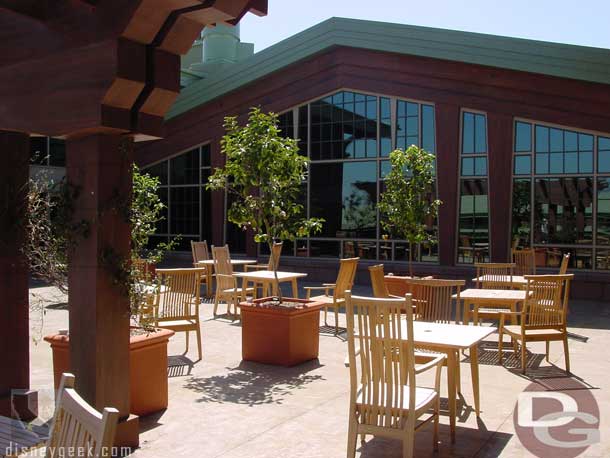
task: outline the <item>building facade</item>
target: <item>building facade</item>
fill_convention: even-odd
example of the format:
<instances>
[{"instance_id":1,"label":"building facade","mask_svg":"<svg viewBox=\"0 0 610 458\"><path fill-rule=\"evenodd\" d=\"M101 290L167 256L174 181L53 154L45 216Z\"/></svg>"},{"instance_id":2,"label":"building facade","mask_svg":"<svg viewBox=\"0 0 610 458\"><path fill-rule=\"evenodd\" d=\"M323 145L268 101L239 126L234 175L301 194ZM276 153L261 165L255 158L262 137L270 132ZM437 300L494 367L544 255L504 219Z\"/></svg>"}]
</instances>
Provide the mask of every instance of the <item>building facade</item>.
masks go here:
<instances>
[{"instance_id":1,"label":"building facade","mask_svg":"<svg viewBox=\"0 0 610 458\"><path fill-rule=\"evenodd\" d=\"M309 270L313 279L335 268L338 257L361 256L362 264L384 262L387 271L404 270L409 246L384 232L376 206L388 168L389 151L415 144L436 155L436 195L442 202L437 221L430 222L430 230L438 234L438 244L413 247L419 273L467 278L475 261L508 261L512 244L536 248L536 263L541 272L557 271L562 253L571 252L571 269L576 273L575 296L595 298L610 298L610 50L606 50L417 27L333 18L250 57L218 65L184 88L167 118L165 139L141 144L136 156L139 164L162 180L161 195L168 207L166 220L161 223L156 241L181 233L181 249L187 250L191 239L217 244L228 242L234 252L260 254L250 236L226 221L227 196L204 189L208 175L224 161L219 149L224 115L239 115L243 120L252 105L278 113L283 134L299 139L299 150L311 160L309 178L303 186L303 203L308 215L326 219L321 234L285 245L282 263Z\"/></svg>"}]
</instances>

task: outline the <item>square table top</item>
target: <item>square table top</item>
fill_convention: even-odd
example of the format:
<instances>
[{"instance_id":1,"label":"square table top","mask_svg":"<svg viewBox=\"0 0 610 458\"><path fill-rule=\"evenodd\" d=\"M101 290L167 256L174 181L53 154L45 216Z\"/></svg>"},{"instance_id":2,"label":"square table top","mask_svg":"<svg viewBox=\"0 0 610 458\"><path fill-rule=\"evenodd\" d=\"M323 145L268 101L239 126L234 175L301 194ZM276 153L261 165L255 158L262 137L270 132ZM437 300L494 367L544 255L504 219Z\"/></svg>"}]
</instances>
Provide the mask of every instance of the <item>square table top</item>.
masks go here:
<instances>
[{"instance_id":1,"label":"square table top","mask_svg":"<svg viewBox=\"0 0 610 458\"><path fill-rule=\"evenodd\" d=\"M437 323L418 321L413 321L414 343L417 345L435 347L441 347L449 349L468 349L496 331L496 327L484 326L473 326L448 323ZM406 335L406 322L403 322L402 327L403 335Z\"/></svg>"},{"instance_id":2,"label":"square table top","mask_svg":"<svg viewBox=\"0 0 610 458\"><path fill-rule=\"evenodd\" d=\"M269 270L257 270L259 271L245 272L237 272L233 274L234 277L245 278L245 279L254 280L272 281L275 280L274 272ZM306 273L289 272L277 271L277 277L279 281L287 281L299 278L307 277Z\"/></svg>"},{"instance_id":3,"label":"square table top","mask_svg":"<svg viewBox=\"0 0 610 458\"><path fill-rule=\"evenodd\" d=\"M491 289L484 289L470 288L460 292L459 299L478 300L489 302L503 302L512 303L526 300L526 290L513 290ZM453 294L452 298L457 299L457 294Z\"/></svg>"}]
</instances>

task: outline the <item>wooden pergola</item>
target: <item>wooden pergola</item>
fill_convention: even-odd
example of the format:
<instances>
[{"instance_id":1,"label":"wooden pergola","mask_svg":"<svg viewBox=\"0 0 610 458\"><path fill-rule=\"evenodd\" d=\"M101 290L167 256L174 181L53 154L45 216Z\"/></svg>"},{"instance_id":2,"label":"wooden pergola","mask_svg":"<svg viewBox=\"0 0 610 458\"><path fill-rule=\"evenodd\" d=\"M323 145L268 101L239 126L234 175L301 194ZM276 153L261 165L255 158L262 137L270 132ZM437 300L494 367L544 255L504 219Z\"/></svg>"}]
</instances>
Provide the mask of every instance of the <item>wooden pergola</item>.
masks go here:
<instances>
[{"instance_id":1,"label":"wooden pergola","mask_svg":"<svg viewBox=\"0 0 610 458\"><path fill-rule=\"evenodd\" d=\"M28 269L21 251L25 236L22 223L29 171L29 139L31 135L57 136L67 139L67 179L80 188L75 218L95 220L90 235L79 242L70 260L69 283L69 310L71 367L76 376L77 389L86 400L98 408L113 406L121 411L122 419L117 440L123 444L137 445L138 419L129 417L129 300L112 279L102 260L102 251L110 250L119 256L129 256L130 226L120 211L107 211L108 203L115 195L130 195L133 141L162 138L164 115L179 93L180 56L187 52L204 27L222 23L234 24L249 11L263 16L267 11L267 0L0 0L0 153L3 159L0 171L0 317L4 325L0 337L0 415L10 416L11 390L29 390L29 346Z\"/></svg>"}]
</instances>

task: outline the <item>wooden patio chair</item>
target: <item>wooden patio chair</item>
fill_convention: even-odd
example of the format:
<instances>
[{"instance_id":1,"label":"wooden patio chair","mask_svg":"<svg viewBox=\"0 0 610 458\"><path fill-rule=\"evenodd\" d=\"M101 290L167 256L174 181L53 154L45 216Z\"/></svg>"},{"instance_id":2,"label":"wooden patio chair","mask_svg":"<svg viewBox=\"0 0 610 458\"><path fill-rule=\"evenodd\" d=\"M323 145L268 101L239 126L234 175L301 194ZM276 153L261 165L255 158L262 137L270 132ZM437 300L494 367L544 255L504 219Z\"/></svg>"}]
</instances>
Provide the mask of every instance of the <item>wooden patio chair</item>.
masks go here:
<instances>
[{"instance_id":1,"label":"wooden patio chair","mask_svg":"<svg viewBox=\"0 0 610 458\"><path fill-rule=\"evenodd\" d=\"M377 298L401 298L400 296L392 295L390 294L387 286L384 279L385 276L384 271L384 267L383 263L378 265L370 266L368 269L370 273L371 283L373 291L373 296Z\"/></svg>"},{"instance_id":2,"label":"wooden patio chair","mask_svg":"<svg viewBox=\"0 0 610 458\"><path fill-rule=\"evenodd\" d=\"M529 249L512 249L512 258L514 265L515 263L514 274L521 276L528 275L536 275L535 254L535 250L531 248Z\"/></svg>"},{"instance_id":3,"label":"wooden patio chair","mask_svg":"<svg viewBox=\"0 0 610 458\"><path fill-rule=\"evenodd\" d=\"M327 313L329 307L334 310L335 318L335 335L339 334L339 319L338 314L339 308L345 304L345 292L353 287L354 280L359 259L358 257L355 258L340 259L340 266L337 278L336 283L326 283L318 287L304 287L307 299L324 303L324 322L327 327ZM311 297L311 291L315 290L323 290L325 294Z\"/></svg>"},{"instance_id":4,"label":"wooden patio chair","mask_svg":"<svg viewBox=\"0 0 610 458\"><path fill-rule=\"evenodd\" d=\"M197 242L191 240L191 247L193 262L193 267L198 268L202 268L204 270L200 278L200 284L206 284L206 293L209 297L211 290L211 285L208 285L208 282L211 282L211 276L209 270L212 270L211 266L204 266L197 263L200 261L205 261L210 259L209 254L208 245L206 240Z\"/></svg>"},{"instance_id":5,"label":"wooden patio chair","mask_svg":"<svg viewBox=\"0 0 610 458\"><path fill-rule=\"evenodd\" d=\"M407 279L405 280L413 292L412 297L412 302L414 306L414 319L418 321L441 323L450 323L458 320L459 314L461 288L465 286L465 280L431 279ZM416 350L418 353L416 360L419 363L423 362L438 354L435 351L418 347ZM452 387L461 393L460 376L459 364L458 363L456 377L456 387ZM455 311L452 306L454 301L452 297L455 293L457 296L455 303ZM456 351L456 358L459 356Z\"/></svg>"},{"instance_id":6,"label":"wooden patio chair","mask_svg":"<svg viewBox=\"0 0 610 458\"><path fill-rule=\"evenodd\" d=\"M570 373L569 351L567 336L567 313L569 296L570 282L573 278L573 274L565 274L563 275L549 275L527 276L527 292L523 310L515 313L520 317L520 325L504 325L505 315L512 314L509 312L503 313L500 320L499 331L499 359L502 363L503 349L502 338L505 333L512 337L515 354L518 354L517 341L521 341L521 370L525 375L527 363L527 342L545 341L546 345L546 359L549 360L550 341L563 341L566 372Z\"/></svg>"},{"instance_id":7,"label":"wooden patio chair","mask_svg":"<svg viewBox=\"0 0 610 458\"><path fill-rule=\"evenodd\" d=\"M204 268L189 268L187 269L157 269L158 285L154 307L154 316L155 326L172 330L176 332L186 332L186 354L189 349L189 339L190 331L195 331L197 340L198 356L200 361L202 357L201 330L199 315L200 295L200 278Z\"/></svg>"},{"instance_id":8,"label":"wooden patio chair","mask_svg":"<svg viewBox=\"0 0 610 458\"><path fill-rule=\"evenodd\" d=\"M413 342L413 313L409 294L403 299L387 299L352 296L348 290L345 295L347 326L348 354L350 375L350 396L347 456L351 458L355 457L357 438L360 433L363 443L367 434L397 439L403 441L403 457L414 457L414 435L420 428L433 422L433 448L437 451L440 402L440 381L441 367L445 359L445 355L438 355L425 364L416 366ZM431 369L436 369L435 374L434 388L424 388L417 386L417 376Z\"/></svg>"},{"instance_id":9,"label":"wooden patio chair","mask_svg":"<svg viewBox=\"0 0 610 458\"><path fill-rule=\"evenodd\" d=\"M486 277L486 281L477 280L476 287L482 289L495 289L508 290L513 289L514 285L512 279L516 265L515 263L475 263L477 271L476 278ZM477 313L477 322L473 324L478 325L484 319L495 321L500 319L502 313L506 311L506 308L491 306L479 306ZM468 309L468 316L472 317L471 311ZM508 282L505 277L509 278Z\"/></svg>"},{"instance_id":10,"label":"wooden patio chair","mask_svg":"<svg viewBox=\"0 0 610 458\"><path fill-rule=\"evenodd\" d=\"M513 289L513 284L512 279L516 265L513 263L475 263L477 280L476 285L477 288L486 289ZM485 277L485 281L481 281L481 277Z\"/></svg>"},{"instance_id":11,"label":"wooden patio chair","mask_svg":"<svg viewBox=\"0 0 610 458\"><path fill-rule=\"evenodd\" d=\"M216 279L216 287L214 299L214 308L213 313L216 318L219 301L224 300L227 305L227 314L234 320L239 317L238 312L239 303L247 298L247 294L251 294L255 297L255 288L247 288L247 284L239 287L237 278L233 277L233 273L228 244L220 247L212 246L212 254L214 261L214 267ZM234 312L230 311L233 304Z\"/></svg>"},{"instance_id":12,"label":"wooden patio chair","mask_svg":"<svg viewBox=\"0 0 610 458\"><path fill-rule=\"evenodd\" d=\"M274 270L274 262L275 264L275 269L279 268L279 264L283 245L283 242L278 242L273 244L272 251L274 257L270 256L267 264L257 264L245 265L244 268L245 272L260 270L267 270L271 271ZM258 283L254 282L253 287L258 289L259 285L263 290L264 286L262 283ZM271 294L267 291L262 291L262 295Z\"/></svg>"},{"instance_id":13,"label":"wooden patio chair","mask_svg":"<svg viewBox=\"0 0 610 458\"><path fill-rule=\"evenodd\" d=\"M569 253L563 255L559 271L559 275L565 275L567 272L568 267L571 254Z\"/></svg>"},{"instance_id":14,"label":"wooden patio chair","mask_svg":"<svg viewBox=\"0 0 610 458\"><path fill-rule=\"evenodd\" d=\"M107 407L100 413L87 403L74 389L75 375L66 372L62 376L56 400L55 410L50 429L50 434L46 447L46 456L52 457L85 456L94 458L111 457L112 449L119 417L118 409Z\"/></svg>"}]
</instances>

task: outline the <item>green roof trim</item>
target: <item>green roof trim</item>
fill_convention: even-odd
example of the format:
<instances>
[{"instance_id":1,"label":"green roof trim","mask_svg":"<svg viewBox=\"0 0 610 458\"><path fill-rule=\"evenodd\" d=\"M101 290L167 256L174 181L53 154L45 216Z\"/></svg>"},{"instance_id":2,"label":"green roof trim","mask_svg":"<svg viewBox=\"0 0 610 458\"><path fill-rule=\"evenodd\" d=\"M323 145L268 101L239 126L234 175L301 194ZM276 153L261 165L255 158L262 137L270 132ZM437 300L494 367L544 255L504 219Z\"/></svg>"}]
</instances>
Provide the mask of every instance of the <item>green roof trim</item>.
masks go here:
<instances>
[{"instance_id":1,"label":"green roof trim","mask_svg":"<svg viewBox=\"0 0 610 458\"><path fill-rule=\"evenodd\" d=\"M236 89L253 82L285 67L335 46L342 46L434 58L528 72L605 84L610 84L610 50L466 32L398 24L341 18L331 18L272 46L240 62L225 67L220 71L183 89L165 118L171 119Z\"/></svg>"}]
</instances>

